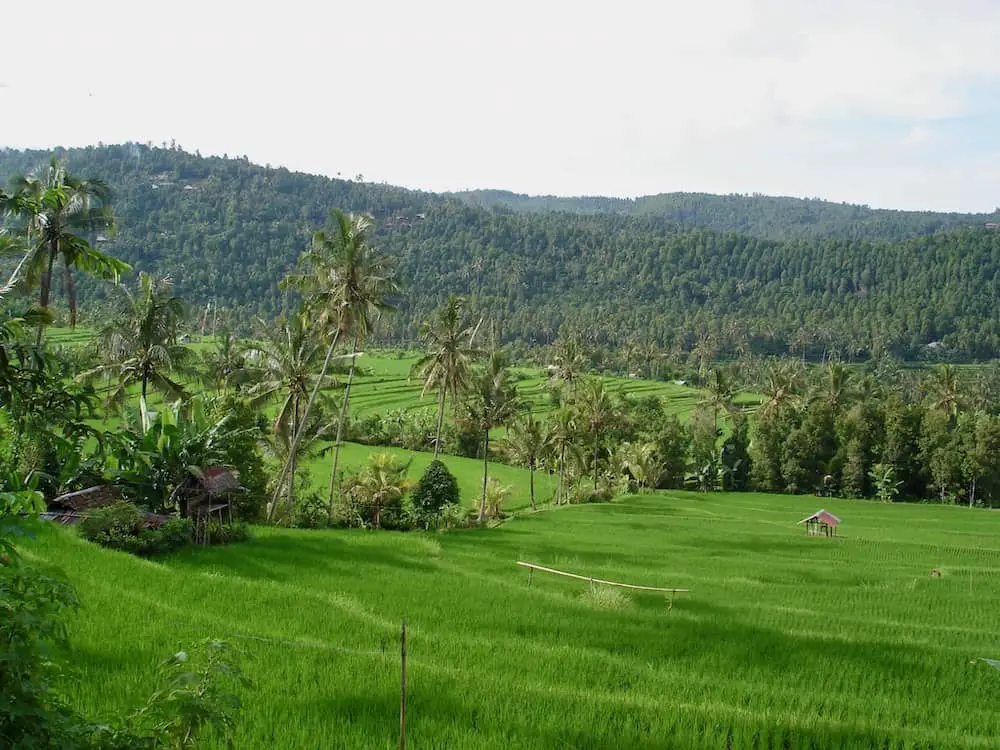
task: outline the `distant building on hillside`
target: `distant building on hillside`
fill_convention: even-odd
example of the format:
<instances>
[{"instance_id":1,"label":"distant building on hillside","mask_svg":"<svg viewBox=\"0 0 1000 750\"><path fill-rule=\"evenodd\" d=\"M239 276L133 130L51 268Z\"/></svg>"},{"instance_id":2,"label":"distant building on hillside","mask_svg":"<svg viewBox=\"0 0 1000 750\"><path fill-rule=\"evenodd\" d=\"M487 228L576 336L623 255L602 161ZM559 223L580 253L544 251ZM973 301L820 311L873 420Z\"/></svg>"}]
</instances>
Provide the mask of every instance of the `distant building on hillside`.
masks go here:
<instances>
[{"instance_id":1,"label":"distant building on hillside","mask_svg":"<svg viewBox=\"0 0 1000 750\"><path fill-rule=\"evenodd\" d=\"M995 230L1000 230L1000 222L986 222L985 225L986 229Z\"/></svg>"},{"instance_id":2,"label":"distant building on hillside","mask_svg":"<svg viewBox=\"0 0 1000 750\"><path fill-rule=\"evenodd\" d=\"M817 512L799 522L805 525L807 535L833 537L837 536L836 529L841 522L839 518L824 509Z\"/></svg>"}]
</instances>

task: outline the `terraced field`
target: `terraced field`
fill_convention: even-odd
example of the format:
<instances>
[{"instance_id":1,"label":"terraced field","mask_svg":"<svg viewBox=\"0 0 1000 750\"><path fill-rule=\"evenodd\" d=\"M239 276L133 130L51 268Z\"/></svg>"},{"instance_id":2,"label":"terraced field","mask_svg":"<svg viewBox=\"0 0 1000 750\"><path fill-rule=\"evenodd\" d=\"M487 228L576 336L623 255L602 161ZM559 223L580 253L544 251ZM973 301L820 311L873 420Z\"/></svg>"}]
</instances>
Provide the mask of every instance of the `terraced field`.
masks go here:
<instances>
[{"instance_id":1,"label":"terraced field","mask_svg":"<svg viewBox=\"0 0 1000 750\"><path fill-rule=\"evenodd\" d=\"M806 538L796 521L817 508L814 497L661 493L603 505L577 506L518 517L497 529L443 534L257 529L254 541L226 548L194 549L154 563L86 545L66 529L48 528L26 550L33 559L61 567L79 588L85 605L70 627L84 679L68 689L95 716L131 707L144 696L158 660L207 636L225 638L240 647L250 678L235 745L240 748L392 748L398 746L399 667L398 634L401 620L408 621L409 748L701 748L862 749L995 748L1000 746L1000 674L977 658L1000 658L996 603L1000 598L1000 513L943 507L823 500L843 521L841 539ZM691 589L669 608L662 594L613 590L536 572L530 585L518 559L612 580Z\"/></svg>"}]
</instances>

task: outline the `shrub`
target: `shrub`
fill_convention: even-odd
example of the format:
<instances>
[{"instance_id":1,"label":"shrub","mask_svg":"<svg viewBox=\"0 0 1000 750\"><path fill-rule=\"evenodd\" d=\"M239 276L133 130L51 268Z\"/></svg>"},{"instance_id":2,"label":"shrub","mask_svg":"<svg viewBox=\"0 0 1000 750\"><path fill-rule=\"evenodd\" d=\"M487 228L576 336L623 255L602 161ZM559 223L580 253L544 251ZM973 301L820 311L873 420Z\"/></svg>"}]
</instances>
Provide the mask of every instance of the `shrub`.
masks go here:
<instances>
[{"instance_id":1,"label":"shrub","mask_svg":"<svg viewBox=\"0 0 1000 750\"><path fill-rule=\"evenodd\" d=\"M318 494L312 493L298 501L293 523L296 528L323 528L329 525L329 513L328 506Z\"/></svg>"},{"instance_id":2,"label":"shrub","mask_svg":"<svg viewBox=\"0 0 1000 750\"><path fill-rule=\"evenodd\" d=\"M509 497L512 491L511 487L502 485L496 478L490 478L486 487L486 493L485 516L490 519L499 519L504 516L503 507L506 501Z\"/></svg>"},{"instance_id":3,"label":"shrub","mask_svg":"<svg viewBox=\"0 0 1000 750\"><path fill-rule=\"evenodd\" d=\"M413 495L413 503L417 514L425 523L440 516L442 509L447 505L459 504L459 490L457 480L442 461L435 459L428 466L421 478Z\"/></svg>"},{"instance_id":4,"label":"shrub","mask_svg":"<svg viewBox=\"0 0 1000 750\"><path fill-rule=\"evenodd\" d=\"M150 556L175 550L190 543L192 526L190 519L174 518L157 528L144 528L145 514L133 505L123 502L92 512L81 524L81 532L86 539L106 547L141 556Z\"/></svg>"},{"instance_id":5,"label":"shrub","mask_svg":"<svg viewBox=\"0 0 1000 750\"><path fill-rule=\"evenodd\" d=\"M211 520L208 526L208 545L222 545L241 542L250 538L250 532L248 524L242 521L236 521L231 524L220 523L218 520Z\"/></svg>"}]
</instances>

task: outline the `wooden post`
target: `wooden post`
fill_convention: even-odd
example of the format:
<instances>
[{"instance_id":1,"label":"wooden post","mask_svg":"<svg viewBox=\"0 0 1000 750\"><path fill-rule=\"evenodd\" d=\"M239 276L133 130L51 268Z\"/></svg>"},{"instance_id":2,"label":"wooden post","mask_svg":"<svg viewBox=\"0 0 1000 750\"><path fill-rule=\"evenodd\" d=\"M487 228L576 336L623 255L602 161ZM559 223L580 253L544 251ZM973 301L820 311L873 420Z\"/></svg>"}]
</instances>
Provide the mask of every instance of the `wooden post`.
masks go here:
<instances>
[{"instance_id":1,"label":"wooden post","mask_svg":"<svg viewBox=\"0 0 1000 750\"><path fill-rule=\"evenodd\" d=\"M406 624L404 619L401 628L401 692L400 715L400 739L399 744L400 750L405 750L406 742L406 694L407 690L406 685Z\"/></svg>"},{"instance_id":2,"label":"wooden post","mask_svg":"<svg viewBox=\"0 0 1000 750\"><path fill-rule=\"evenodd\" d=\"M532 583L533 569L529 567L528 586L530 587Z\"/></svg>"}]
</instances>

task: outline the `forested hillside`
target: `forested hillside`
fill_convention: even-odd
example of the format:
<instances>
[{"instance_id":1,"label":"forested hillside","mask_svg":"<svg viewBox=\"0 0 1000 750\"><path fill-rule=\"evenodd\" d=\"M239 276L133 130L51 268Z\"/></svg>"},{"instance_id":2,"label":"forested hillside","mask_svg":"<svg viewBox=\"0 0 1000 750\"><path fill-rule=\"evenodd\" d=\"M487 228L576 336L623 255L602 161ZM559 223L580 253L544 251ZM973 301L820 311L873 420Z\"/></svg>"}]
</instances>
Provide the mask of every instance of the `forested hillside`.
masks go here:
<instances>
[{"instance_id":1,"label":"forested hillside","mask_svg":"<svg viewBox=\"0 0 1000 750\"><path fill-rule=\"evenodd\" d=\"M381 247L397 258L406 293L381 333L396 342L413 338L421 321L450 293L468 294L472 310L492 318L503 341L545 345L570 329L592 346L620 346L631 340L665 348L702 346L726 357L745 349L819 356L830 348L852 357L888 351L905 358L986 359L1000 354L1000 315L995 304L1000 286L1000 233L982 227L981 217L883 212L819 202L815 222L792 209L814 204L765 198L737 199L687 196L695 216L713 212L712 225L792 236L808 234L804 226L835 237L776 240L692 227L655 215L654 205L671 197L650 197L630 215L614 212L525 212L469 205L466 200L357 181L344 181L252 165L246 159L204 158L174 149L129 145L72 150L64 154L75 174L103 177L114 189L119 231L101 246L141 270L172 275L178 293L197 306L212 300L238 311L241 321L277 315L286 303L277 285L332 207L371 213L377 221ZM0 176L5 180L48 159L46 152L0 152ZM101 291L92 283L81 294L92 309ZM856 239L851 235L868 234L913 235L908 239ZM976 225L931 235L926 232L956 224ZM870 217L865 232L851 215Z\"/></svg>"},{"instance_id":2,"label":"forested hillside","mask_svg":"<svg viewBox=\"0 0 1000 750\"><path fill-rule=\"evenodd\" d=\"M846 239L902 239L957 228L981 227L987 222L996 222L1000 214L973 214L873 209L865 206L811 199L757 195L717 195L698 193L669 193L634 198L531 196L496 190L479 190L448 194L470 205L526 212L616 213L635 216L656 216L686 225L726 232L732 231L777 240L832 237Z\"/></svg>"}]
</instances>

